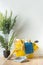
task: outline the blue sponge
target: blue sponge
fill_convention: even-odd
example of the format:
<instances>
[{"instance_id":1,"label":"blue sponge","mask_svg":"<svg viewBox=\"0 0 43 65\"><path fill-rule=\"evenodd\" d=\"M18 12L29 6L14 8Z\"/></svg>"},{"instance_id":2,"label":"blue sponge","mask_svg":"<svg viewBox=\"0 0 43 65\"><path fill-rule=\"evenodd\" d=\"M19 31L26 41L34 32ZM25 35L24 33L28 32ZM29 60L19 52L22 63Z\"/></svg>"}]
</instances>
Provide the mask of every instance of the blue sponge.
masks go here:
<instances>
[{"instance_id":1,"label":"blue sponge","mask_svg":"<svg viewBox=\"0 0 43 65\"><path fill-rule=\"evenodd\" d=\"M25 53L28 54L33 53L33 47L32 42L26 42L24 43L25 47Z\"/></svg>"}]
</instances>

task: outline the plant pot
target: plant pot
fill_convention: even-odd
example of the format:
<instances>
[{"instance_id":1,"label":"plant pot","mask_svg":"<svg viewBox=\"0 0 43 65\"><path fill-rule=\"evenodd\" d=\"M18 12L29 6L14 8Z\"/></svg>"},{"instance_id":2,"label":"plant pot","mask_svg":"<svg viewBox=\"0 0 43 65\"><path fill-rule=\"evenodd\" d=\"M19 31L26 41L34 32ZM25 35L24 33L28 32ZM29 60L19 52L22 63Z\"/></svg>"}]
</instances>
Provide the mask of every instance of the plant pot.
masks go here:
<instances>
[{"instance_id":1,"label":"plant pot","mask_svg":"<svg viewBox=\"0 0 43 65\"><path fill-rule=\"evenodd\" d=\"M3 52L4 57L6 58L10 55L10 51L8 50L6 51L5 49Z\"/></svg>"}]
</instances>

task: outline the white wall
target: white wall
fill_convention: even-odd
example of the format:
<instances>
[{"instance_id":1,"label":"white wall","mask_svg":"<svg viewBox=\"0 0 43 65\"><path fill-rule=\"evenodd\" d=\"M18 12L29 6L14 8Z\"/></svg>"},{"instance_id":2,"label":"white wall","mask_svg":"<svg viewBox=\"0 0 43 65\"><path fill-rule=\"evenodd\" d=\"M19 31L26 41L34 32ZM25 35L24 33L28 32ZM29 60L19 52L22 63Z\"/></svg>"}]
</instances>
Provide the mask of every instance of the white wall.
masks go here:
<instances>
[{"instance_id":1,"label":"white wall","mask_svg":"<svg viewBox=\"0 0 43 65\"><path fill-rule=\"evenodd\" d=\"M14 15L19 15L18 19L17 20L19 23L16 24L16 29L19 29L19 27L20 27L20 30L17 38L21 38L21 39L30 39L34 41L34 40L39 40L39 43L38 44L40 48L39 49L38 53L35 54L43 55L43 0L0 0L0 10L1 12L5 13L6 8L8 10L8 13L12 10ZM18 25L18 26L17 26ZM21 26L21 27L20 26ZM2 50L2 49L1 49ZM1 52L1 51L0 52ZM1 54L1 53L0 54Z\"/></svg>"}]
</instances>

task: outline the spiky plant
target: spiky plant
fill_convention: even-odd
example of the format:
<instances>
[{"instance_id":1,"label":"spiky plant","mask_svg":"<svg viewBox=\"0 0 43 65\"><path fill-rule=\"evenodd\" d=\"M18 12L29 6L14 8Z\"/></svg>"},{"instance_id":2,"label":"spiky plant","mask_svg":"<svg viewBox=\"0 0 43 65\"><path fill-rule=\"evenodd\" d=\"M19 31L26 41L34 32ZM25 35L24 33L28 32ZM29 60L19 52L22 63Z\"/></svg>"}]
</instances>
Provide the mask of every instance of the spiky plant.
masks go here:
<instances>
[{"instance_id":1,"label":"spiky plant","mask_svg":"<svg viewBox=\"0 0 43 65\"><path fill-rule=\"evenodd\" d=\"M9 35L11 30L12 30L16 22L16 18L17 16L14 17L14 19L12 19L12 12L11 12L9 17L7 17L7 12L6 10L6 15L4 17L2 13L0 13L0 31L2 31L3 35L4 33L5 38L4 37L0 35L0 43L3 48L5 48L5 50L10 50L12 44L14 39L14 31L10 39L10 41L6 40L6 36L5 35ZM7 36L7 38L8 38L8 37Z\"/></svg>"}]
</instances>

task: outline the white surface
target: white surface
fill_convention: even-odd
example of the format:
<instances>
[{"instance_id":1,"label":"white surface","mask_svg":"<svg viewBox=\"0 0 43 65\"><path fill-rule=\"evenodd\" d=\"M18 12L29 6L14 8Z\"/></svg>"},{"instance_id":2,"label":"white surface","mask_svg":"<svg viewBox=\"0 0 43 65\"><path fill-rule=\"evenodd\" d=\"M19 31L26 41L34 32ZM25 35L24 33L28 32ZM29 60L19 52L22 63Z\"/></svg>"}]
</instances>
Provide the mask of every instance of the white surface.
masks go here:
<instances>
[{"instance_id":1,"label":"white surface","mask_svg":"<svg viewBox=\"0 0 43 65\"><path fill-rule=\"evenodd\" d=\"M43 55L43 0L0 0L0 10L2 12L5 13L6 8L8 10L8 14L12 9L14 15L16 15L16 14L19 15L19 18L17 20L19 23L16 24L16 29L18 29L20 27L20 31L19 31L19 34L17 38L21 38L21 39L30 39L34 41L34 40L39 40L39 44L38 44L40 48L39 50L38 53L35 54ZM0 52L3 52L0 50ZM2 55L2 54L0 53ZM21 26L21 27L20 26Z\"/></svg>"}]
</instances>

